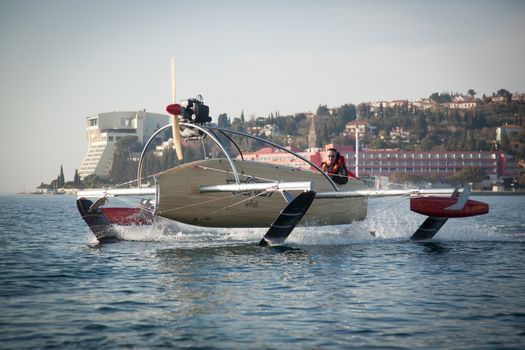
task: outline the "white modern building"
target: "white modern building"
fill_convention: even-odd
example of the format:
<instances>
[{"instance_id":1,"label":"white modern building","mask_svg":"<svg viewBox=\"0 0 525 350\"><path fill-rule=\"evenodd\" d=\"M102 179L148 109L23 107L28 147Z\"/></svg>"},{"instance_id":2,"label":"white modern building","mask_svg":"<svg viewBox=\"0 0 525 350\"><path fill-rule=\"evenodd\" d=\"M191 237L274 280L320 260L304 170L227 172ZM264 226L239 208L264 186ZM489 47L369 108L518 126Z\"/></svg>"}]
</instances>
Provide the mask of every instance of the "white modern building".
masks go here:
<instances>
[{"instance_id":1,"label":"white modern building","mask_svg":"<svg viewBox=\"0 0 525 350\"><path fill-rule=\"evenodd\" d=\"M127 136L134 136L138 137L139 142L146 143L149 138L161 127L168 124L170 120L169 116L160 114L151 113L144 111L118 111L106 113L100 113L96 115L87 117L87 129L88 149L78 173L82 179L87 176L93 174L100 176L107 176L112 166L115 144L120 139Z\"/></svg>"}]
</instances>

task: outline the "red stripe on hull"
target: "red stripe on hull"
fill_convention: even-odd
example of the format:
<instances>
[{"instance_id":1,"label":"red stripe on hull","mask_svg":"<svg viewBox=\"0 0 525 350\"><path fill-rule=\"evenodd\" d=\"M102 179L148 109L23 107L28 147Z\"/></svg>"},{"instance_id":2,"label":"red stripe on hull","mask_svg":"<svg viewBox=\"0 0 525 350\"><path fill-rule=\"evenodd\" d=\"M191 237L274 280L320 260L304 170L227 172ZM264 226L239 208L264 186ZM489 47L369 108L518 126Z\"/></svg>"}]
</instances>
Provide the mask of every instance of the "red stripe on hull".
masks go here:
<instances>
[{"instance_id":1,"label":"red stripe on hull","mask_svg":"<svg viewBox=\"0 0 525 350\"><path fill-rule=\"evenodd\" d=\"M101 208L103 213L107 218L111 224L128 226L135 225L148 225L152 223L153 215L150 213L139 208L113 208Z\"/></svg>"}]
</instances>

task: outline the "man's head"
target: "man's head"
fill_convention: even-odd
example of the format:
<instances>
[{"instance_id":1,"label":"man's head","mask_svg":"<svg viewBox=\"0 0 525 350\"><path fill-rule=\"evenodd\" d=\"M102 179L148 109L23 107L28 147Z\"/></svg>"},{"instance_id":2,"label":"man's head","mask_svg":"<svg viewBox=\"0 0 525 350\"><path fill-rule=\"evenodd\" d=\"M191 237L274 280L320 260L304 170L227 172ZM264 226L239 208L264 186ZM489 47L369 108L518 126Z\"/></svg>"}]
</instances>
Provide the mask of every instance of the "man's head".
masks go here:
<instances>
[{"instance_id":1,"label":"man's head","mask_svg":"<svg viewBox=\"0 0 525 350\"><path fill-rule=\"evenodd\" d=\"M328 165L332 165L336 161L337 151L335 148L329 148L327 151L327 163Z\"/></svg>"}]
</instances>

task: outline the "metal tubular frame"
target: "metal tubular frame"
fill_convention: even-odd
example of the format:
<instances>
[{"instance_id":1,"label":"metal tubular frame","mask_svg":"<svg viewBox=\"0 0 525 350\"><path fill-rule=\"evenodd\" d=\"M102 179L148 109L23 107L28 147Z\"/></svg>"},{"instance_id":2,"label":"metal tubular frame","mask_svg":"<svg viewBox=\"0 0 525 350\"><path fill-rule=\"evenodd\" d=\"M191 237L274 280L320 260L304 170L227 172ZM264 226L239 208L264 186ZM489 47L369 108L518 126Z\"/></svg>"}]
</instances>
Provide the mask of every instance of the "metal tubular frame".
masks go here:
<instances>
[{"instance_id":1,"label":"metal tubular frame","mask_svg":"<svg viewBox=\"0 0 525 350\"><path fill-rule=\"evenodd\" d=\"M339 190L331 178L318 166L307 159L292 151L271 141L253 135L229 129L222 128L211 125L198 125L184 122L180 122L180 125L185 127L192 128L202 131L214 141L221 149L228 160L232 169L236 184L240 184L239 175L233 159L222 143L212 130L220 131L237 149L242 159L244 159L239 147L226 133L230 133L254 139L275 147L304 161L313 167L326 178L336 192ZM145 145L139 160L137 178L137 184L139 188L141 187L142 175L144 163L144 158L147 148L157 135L168 128L173 126L168 124L162 127L152 135Z\"/></svg>"},{"instance_id":2,"label":"metal tubular frame","mask_svg":"<svg viewBox=\"0 0 525 350\"><path fill-rule=\"evenodd\" d=\"M256 136L233 130L216 127L211 125L205 126L210 129L218 130L222 132L226 132L235 134L243 136L257 140L275 147L288 153L304 161L315 168L318 171L327 179L334 189L335 191L339 191L336 185L330 177L324 172L323 172L321 168L307 159L292 151L287 149L284 147L273 142Z\"/></svg>"}]
</instances>

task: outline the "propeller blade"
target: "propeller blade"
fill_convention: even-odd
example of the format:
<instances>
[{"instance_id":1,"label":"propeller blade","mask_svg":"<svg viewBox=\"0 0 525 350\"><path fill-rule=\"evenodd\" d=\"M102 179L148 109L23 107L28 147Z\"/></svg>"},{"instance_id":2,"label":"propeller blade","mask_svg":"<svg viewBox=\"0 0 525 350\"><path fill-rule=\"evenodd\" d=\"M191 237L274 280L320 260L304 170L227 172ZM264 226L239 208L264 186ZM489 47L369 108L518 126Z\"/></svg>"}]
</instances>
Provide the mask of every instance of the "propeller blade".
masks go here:
<instances>
[{"instance_id":1,"label":"propeller blade","mask_svg":"<svg viewBox=\"0 0 525 350\"><path fill-rule=\"evenodd\" d=\"M173 140L178 160L182 160L183 156L181 142L180 128L179 124L178 113L172 115L172 130ZM172 84L172 103L175 104L176 102L176 90L175 67L175 61L173 57L171 60Z\"/></svg>"}]
</instances>

